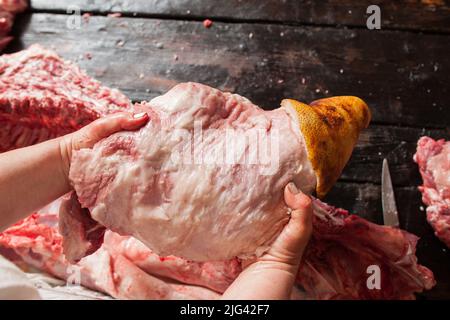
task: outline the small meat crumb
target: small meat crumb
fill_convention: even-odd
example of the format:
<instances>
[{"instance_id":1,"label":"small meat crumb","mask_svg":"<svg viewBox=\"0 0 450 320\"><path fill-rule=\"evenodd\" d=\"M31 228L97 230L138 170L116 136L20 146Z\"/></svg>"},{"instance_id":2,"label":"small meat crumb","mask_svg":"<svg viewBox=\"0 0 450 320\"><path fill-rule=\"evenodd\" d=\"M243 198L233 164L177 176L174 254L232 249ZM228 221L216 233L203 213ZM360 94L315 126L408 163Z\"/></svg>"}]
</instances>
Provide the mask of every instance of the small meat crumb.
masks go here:
<instances>
[{"instance_id":1,"label":"small meat crumb","mask_svg":"<svg viewBox=\"0 0 450 320\"><path fill-rule=\"evenodd\" d=\"M110 13L106 16L114 18L118 18L122 16L122 14L118 12L114 13Z\"/></svg>"},{"instance_id":2,"label":"small meat crumb","mask_svg":"<svg viewBox=\"0 0 450 320\"><path fill-rule=\"evenodd\" d=\"M178 55L175 54L173 57L174 60L177 61L178 61Z\"/></svg>"},{"instance_id":3,"label":"small meat crumb","mask_svg":"<svg viewBox=\"0 0 450 320\"><path fill-rule=\"evenodd\" d=\"M93 59L92 58L92 54L88 52L85 53L85 58L89 60Z\"/></svg>"},{"instance_id":4,"label":"small meat crumb","mask_svg":"<svg viewBox=\"0 0 450 320\"><path fill-rule=\"evenodd\" d=\"M142 79L144 78L144 74L142 72L140 75L139 73L139 78Z\"/></svg>"},{"instance_id":5,"label":"small meat crumb","mask_svg":"<svg viewBox=\"0 0 450 320\"><path fill-rule=\"evenodd\" d=\"M205 19L203 22L204 27L206 28L210 28L212 26L213 22L209 19Z\"/></svg>"},{"instance_id":6,"label":"small meat crumb","mask_svg":"<svg viewBox=\"0 0 450 320\"><path fill-rule=\"evenodd\" d=\"M83 13L82 17L84 22L89 23L90 17L91 17L91 13L87 12L85 13Z\"/></svg>"}]
</instances>

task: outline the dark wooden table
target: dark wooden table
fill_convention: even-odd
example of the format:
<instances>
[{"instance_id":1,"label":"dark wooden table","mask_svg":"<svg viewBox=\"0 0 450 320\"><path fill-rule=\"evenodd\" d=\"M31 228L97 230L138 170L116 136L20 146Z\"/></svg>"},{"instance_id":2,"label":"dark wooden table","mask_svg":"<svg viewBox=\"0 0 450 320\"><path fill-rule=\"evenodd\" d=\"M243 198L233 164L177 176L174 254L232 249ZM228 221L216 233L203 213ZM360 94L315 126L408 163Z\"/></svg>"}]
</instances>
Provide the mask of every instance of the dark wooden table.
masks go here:
<instances>
[{"instance_id":1,"label":"dark wooden table","mask_svg":"<svg viewBox=\"0 0 450 320\"><path fill-rule=\"evenodd\" d=\"M401 227L421 237L418 247L419 261L433 270L438 284L434 289L418 296L422 298L450 298L450 251L433 236L433 232L427 223L417 186L421 183L417 168L412 159L418 138L422 135L450 139L450 6L448 1L436 0L419 1L295 0L230 0L224 1L202 0L143 0L125 1L75 0L69 1L31 0L31 10L19 17L14 30L17 38L7 50L12 52L36 43L55 49L64 58L75 61L91 75L109 86L116 87L136 101L147 100L166 91L180 81L195 81L240 94L267 109L277 108L282 98L291 97L306 102L331 95L356 95L364 99L372 109L373 119L370 128L363 133L351 159L340 180L325 201L347 209L377 223L382 223L380 189L382 158L389 160L401 222ZM375 2L381 9L381 30L368 30L366 8ZM79 20L71 14L78 10L92 14L77 28L72 28ZM205 28L201 22L207 18L214 20L211 28ZM111 12L121 12L119 19L107 15Z\"/></svg>"}]
</instances>

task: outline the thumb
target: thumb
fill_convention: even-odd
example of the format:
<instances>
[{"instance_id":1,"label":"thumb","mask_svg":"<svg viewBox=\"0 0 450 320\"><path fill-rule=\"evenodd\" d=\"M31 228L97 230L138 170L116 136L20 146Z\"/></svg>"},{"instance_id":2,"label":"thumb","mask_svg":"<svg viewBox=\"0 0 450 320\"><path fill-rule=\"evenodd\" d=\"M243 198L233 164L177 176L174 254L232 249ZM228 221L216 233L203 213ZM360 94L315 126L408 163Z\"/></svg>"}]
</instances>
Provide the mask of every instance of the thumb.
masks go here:
<instances>
[{"instance_id":1,"label":"thumb","mask_svg":"<svg viewBox=\"0 0 450 320\"><path fill-rule=\"evenodd\" d=\"M141 127L147 123L149 119L149 115L144 112L136 114L120 112L98 119L77 131L62 137L60 144L60 148L62 163L62 169L65 176L68 176L72 154L75 151L85 148L90 148L101 139L105 138L114 133L124 130L135 130Z\"/></svg>"},{"instance_id":2,"label":"thumb","mask_svg":"<svg viewBox=\"0 0 450 320\"><path fill-rule=\"evenodd\" d=\"M109 136L114 133L124 130L135 130L144 125L150 119L146 112L135 114L121 112L102 118L96 120L75 133L76 136L73 139L73 144L72 149L77 150L83 148L90 148L98 141Z\"/></svg>"},{"instance_id":3,"label":"thumb","mask_svg":"<svg viewBox=\"0 0 450 320\"><path fill-rule=\"evenodd\" d=\"M284 190L284 194L285 202L291 210L291 219L274 242L268 252L268 254L281 260L286 263L295 264L299 263L312 232L312 222L313 216L312 205L312 201L310 197L297 190L294 184L290 183Z\"/></svg>"}]
</instances>

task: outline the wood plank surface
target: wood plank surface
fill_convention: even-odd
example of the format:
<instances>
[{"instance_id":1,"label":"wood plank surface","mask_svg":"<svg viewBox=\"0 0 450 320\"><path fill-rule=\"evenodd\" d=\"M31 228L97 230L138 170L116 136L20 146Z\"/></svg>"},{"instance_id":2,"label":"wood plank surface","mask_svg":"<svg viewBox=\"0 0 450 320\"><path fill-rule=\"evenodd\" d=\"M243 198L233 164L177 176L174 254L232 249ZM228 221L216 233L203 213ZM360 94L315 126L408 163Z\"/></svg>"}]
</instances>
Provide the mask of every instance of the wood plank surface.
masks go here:
<instances>
[{"instance_id":1,"label":"wood plank surface","mask_svg":"<svg viewBox=\"0 0 450 320\"><path fill-rule=\"evenodd\" d=\"M448 0L431 0L423 1L399 0L395 1L389 0L376 1L368 0L326 0L322 1L300 0L229 0L225 1L213 0L202 0L198 1L184 0L171 1L167 0L114 0L110 1L98 0L71 0L70 4L80 7L83 11L100 13L119 12L130 15L165 17L176 17L180 19L199 19L210 18L223 21L258 21L297 24L340 25L366 27L367 13L367 7L375 3L381 8L381 28L397 28L419 30L450 31L450 6ZM49 0L32 0L31 4L33 9L42 11L49 10L66 11L69 2Z\"/></svg>"},{"instance_id":2,"label":"wood plank surface","mask_svg":"<svg viewBox=\"0 0 450 320\"><path fill-rule=\"evenodd\" d=\"M270 109L278 107L282 98L295 98L307 102L331 95L356 95L364 99L371 107L374 123L444 128L449 124L448 102L450 77L449 46L446 36L425 34L419 37L413 33L393 31L378 31L285 26L257 24L235 24L217 23L208 30L199 22L93 16L77 30L67 29L68 15L35 14L20 17L22 30L15 30L21 41L9 49L17 49L38 42L46 46L53 46L65 57L77 61L82 67L93 71L96 78L108 84L119 88L134 100L147 100L166 91L175 84L182 81L196 81L246 96L260 106ZM89 52L91 59L83 58Z\"/></svg>"}]
</instances>

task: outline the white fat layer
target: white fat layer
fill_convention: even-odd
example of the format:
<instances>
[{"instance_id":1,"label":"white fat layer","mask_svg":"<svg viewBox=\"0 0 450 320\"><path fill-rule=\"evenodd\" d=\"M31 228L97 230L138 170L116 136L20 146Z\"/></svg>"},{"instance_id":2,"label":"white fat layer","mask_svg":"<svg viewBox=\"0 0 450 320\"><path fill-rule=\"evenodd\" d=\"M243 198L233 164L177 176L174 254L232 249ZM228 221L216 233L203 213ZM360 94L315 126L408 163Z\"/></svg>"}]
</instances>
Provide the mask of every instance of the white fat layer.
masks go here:
<instances>
[{"instance_id":1,"label":"white fat layer","mask_svg":"<svg viewBox=\"0 0 450 320\"><path fill-rule=\"evenodd\" d=\"M304 192L311 193L315 186L316 179L307 155L305 143L291 110L282 108L271 111L264 111L240 96L228 94L197 84L181 84L162 96L151 101L148 106L160 121L151 121L141 131L116 134L98 144L92 149L85 149L76 154L70 175L82 204L96 190L95 197L89 205L93 218L113 230L136 237L161 256L174 255L197 261L223 260L238 256L260 255L265 251L289 219L283 197L283 188L292 180ZM111 154L103 152L115 141L125 136L132 137L133 145L132 152L117 150ZM258 163L258 152L252 148L268 145L270 163ZM195 122L201 120L203 125L202 135L197 135ZM236 162L223 161L233 157ZM256 130L258 134L247 134L252 130ZM228 130L235 134L230 138Z\"/></svg>"},{"instance_id":2,"label":"white fat layer","mask_svg":"<svg viewBox=\"0 0 450 320\"><path fill-rule=\"evenodd\" d=\"M305 140L303 135L300 129L300 125L297 113L293 107L289 104L284 106L284 108L288 115L291 121L291 130L296 133L299 140L299 146L303 147L304 151L305 157L302 162L297 169L297 173L294 179L295 184L304 192L310 194L316 188L317 184L317 177L314 171L311 163L308 158L308 152Z\"/></svg>"}]
</instances>

